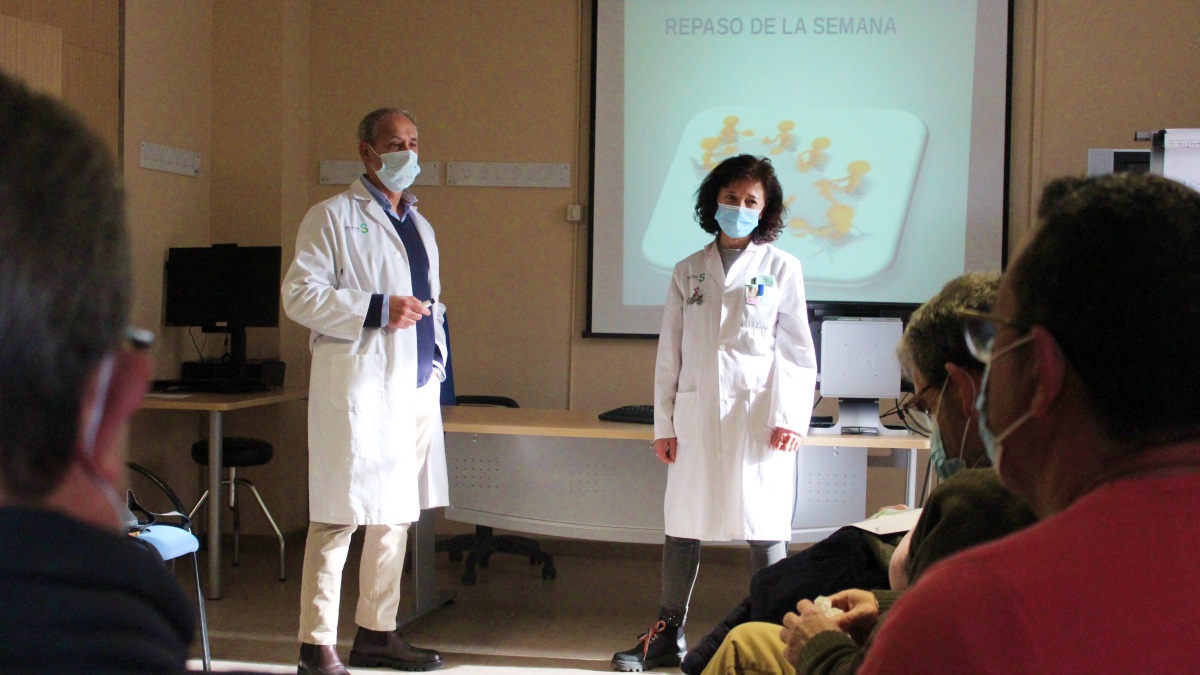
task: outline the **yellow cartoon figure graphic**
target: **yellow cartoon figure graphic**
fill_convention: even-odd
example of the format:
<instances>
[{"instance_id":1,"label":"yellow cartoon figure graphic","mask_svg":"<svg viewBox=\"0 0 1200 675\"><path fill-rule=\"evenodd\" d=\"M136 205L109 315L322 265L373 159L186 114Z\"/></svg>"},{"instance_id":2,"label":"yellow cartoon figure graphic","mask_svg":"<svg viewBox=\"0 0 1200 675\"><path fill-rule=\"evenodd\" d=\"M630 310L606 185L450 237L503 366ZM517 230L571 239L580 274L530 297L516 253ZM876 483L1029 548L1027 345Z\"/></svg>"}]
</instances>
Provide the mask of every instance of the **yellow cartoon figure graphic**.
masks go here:
<instances>
[{"instance_id":1,"label":"yellow cartoon figure graphic","mask_svg":"<svg viewBox=\"0 0 1200 675\"><path fill-rule=\"evenodd\" d=\"M827 240L839 240L850 234L853 228L853 221L856 209L844 204L836 204L825 213L829 224L821 227L812 227L804 218L794 218L789 220L788 227L798 231L792 231L793 236L803 237L809 234Z\"/></svg>"},{"instance_id":2,"label":"yellow cartoon figure graphic","mask_svg":"<svg viewBox=\"0 0 1200 675\"><path fill-rule=\"evenodd\" d=\"M863 160L857 160L847 165L847 175L837 179L821 179L813 183L820 195L829 200L835 205L841 203L833 196L834 192L850 195L854 194L861 186L865 174L869 172L871 167L870 163Z\"/></svg>"},{"instance_id":3,"label":"yellow cartoon figure graphic","mask_svg":"<svg viewBox=\"0 0 1200 675\"><path fill-rule=\"evenodd\" d=\"M797 169L801 172L807 172L813 168L821 166L825 161L827 157L826 151L831 146L831 138L824 136L815 138L812 142L810 149L798 153L797 158Z\"/></svg>"},{"instance_id":4,"label":"yellow cartoon figure graphic","mask_svg":"<svg viewBox=\"0 0 1200 675\"><path fill-rule=\"evenodd\" d=\"M754 132L749 130L739 132L736 127L740 121L739 117L731 115L725 117L723 121L724 125L719 135L720 141L725 143L732 148L731 154L737 151L736 143L739 141L739 136L744 136L749 137L754 135Z\"/></svg>"},{"instance_id":5,"label":"yellow cartoon figure graphic","mask_svg":"<svg viewBox=\"0 0 1200 675\"><path fill-rule=\"evenodd\" d=\"M717 137L709 137L701 140L700 147L704 152L699 162L695 162L696 168L706 173L716 166L719 162L733 155L736 151L736 145L729 145L727 144L722 147L722 140Z\"/></svg>"},{"instance_id":6,"label":"yellow cartoon figure graphic","mask_svg":"<svg viewBox=\"0 0 1200 675\"><path fill-rule=\"evenodd\" d=\"M773 155L781 153L791 148L797 139L791 132L795 127L795 123L791 120L783 120L778 125L779 135L773 138L769 136L765 136L761 137L761 141L768 146L774 146L769 148L769 152Z\"/></svg>"}]
</instances>

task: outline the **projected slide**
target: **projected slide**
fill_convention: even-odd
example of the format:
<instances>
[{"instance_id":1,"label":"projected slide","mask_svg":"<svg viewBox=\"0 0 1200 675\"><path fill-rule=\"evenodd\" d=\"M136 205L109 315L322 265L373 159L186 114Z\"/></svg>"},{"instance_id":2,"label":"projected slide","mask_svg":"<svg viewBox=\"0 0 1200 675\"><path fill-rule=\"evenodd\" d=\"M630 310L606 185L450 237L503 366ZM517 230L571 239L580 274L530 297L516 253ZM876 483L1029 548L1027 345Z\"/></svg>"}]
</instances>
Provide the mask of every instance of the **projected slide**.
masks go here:
<instances>
[{"instance_id":1,"label":"projected slide","mask_svg":"<svg viewBox=\"0 0 1200 675\"><path fill-rule=\"evenodd\" d=\"M722 160L744 152L771 158L781 184L788 209L787 228L774 245L801 258L807 283L861 285L889 269L897 254L927 135L924 124L912 114L898 110L812 110L781 108L726 107L709 109L693 117L684 130L642 241L642 256L657 269L670 272L674 264L712 239L687 217L700 182Z\"/></svg>"},{"instance_id":2,"label":"projected slide","mask_svg":"<svg viewBox=\"0 0 1200 675\"><path fill-rule=\"evenodd\" d=\"M591 269L589 283L589 334L657 334L673 265L713 240L694 221L694 198L703 177L721 160L741 152L768 157L774 162L787 202L786 228L773 244L801 259L809 302L915 304L927 300L948 280L968 270L1000 270L1003 243L1007 82L1008 0L597 0L596 19Z\"/></svg>"}]
</instances>

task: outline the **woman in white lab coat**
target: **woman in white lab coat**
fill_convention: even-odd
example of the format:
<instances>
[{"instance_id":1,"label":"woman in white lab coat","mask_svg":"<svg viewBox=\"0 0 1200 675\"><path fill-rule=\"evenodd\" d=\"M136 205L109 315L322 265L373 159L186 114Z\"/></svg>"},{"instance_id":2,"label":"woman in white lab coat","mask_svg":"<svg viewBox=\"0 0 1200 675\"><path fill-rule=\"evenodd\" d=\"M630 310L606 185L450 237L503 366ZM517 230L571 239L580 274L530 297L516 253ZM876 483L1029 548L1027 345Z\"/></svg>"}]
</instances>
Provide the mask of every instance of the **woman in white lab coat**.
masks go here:
<instances>
[{"instance_id":1,"label":"woman in white lab coat","mask_svg":"<svg viewBox=\"0 0 1200 675\"><path fill-rule=\"evenodd\" d=\"M713 242L676 265L669 288L659 341L655 378L655 454L669 467L664 507L665 535L659 620L640 638L635 648L614 655L611 666L624 672L679 665L686 647L682 628L699 565L700 541L748 540L755 570L784 558L790 534L794 491L795 453L809 424L816 381L816 360L808 324L801 266L797 258L770 245L783 229L785 211L782 190L769 159L742 155L726 159L705 178L696 195L695 217L703 229L716 237Z\"/></svg>"}]
</instances>

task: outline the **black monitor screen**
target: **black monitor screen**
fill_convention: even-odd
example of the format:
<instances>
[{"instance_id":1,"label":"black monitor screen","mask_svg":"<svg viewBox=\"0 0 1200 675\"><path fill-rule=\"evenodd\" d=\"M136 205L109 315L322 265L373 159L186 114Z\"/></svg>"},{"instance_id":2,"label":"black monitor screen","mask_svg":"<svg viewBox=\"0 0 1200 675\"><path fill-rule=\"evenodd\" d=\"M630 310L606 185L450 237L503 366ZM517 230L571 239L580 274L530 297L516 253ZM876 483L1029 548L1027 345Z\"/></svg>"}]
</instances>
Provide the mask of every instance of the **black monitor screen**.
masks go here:
<instances>
[{"instance_id":1,"label":"black monitor screen","mask_svg":"<svg viewBox=\"0 0 1200 675\"><path fill-rule=\"evenodd\" d=\"M278 323L280 296L281 246L245 247L234 245L216 245L208 248L170 248L166 265L165 300L165 323L169 326L191 326L207 328L254 327L276 327Z\"/></svg>"}]
</instances>

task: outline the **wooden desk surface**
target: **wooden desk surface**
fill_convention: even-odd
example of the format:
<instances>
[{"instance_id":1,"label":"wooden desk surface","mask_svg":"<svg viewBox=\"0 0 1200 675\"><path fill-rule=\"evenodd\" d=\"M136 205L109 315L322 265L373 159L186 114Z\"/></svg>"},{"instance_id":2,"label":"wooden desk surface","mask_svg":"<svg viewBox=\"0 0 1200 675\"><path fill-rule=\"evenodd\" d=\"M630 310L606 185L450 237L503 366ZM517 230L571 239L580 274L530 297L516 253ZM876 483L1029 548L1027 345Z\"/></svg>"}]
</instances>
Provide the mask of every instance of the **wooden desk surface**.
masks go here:
<instances>
[{"instance_id":1,"label":"wooden desk surface","mask_svg":"<svg viewBox=\"0 0 1200 675\"><path fill-rule=\"evenodd\" d=\"M549 409L538 409L473 406L442 406L443 423L445 432L620 439L653 441L653 425L601 421L597 418L598 412ZM864 435L823 435L812 433L803 440L805 445L878 448L925 449L929 447L927 438L912 434L870 436Z\"/></svg>"},{"instance_id":2,"label":"wooden desk surface","mask_svg":"<svg viewBox=\"0 0 1200 675\"><path fill-rule=\"evenodd\" d=\"M308 384L301 385L288 385L271 391L240 394L195 393L180 397L165 398L149 394L144 398L141 409L213 411L229 411L303 399L308 396Z\"/></svg>"}]
</instances>

